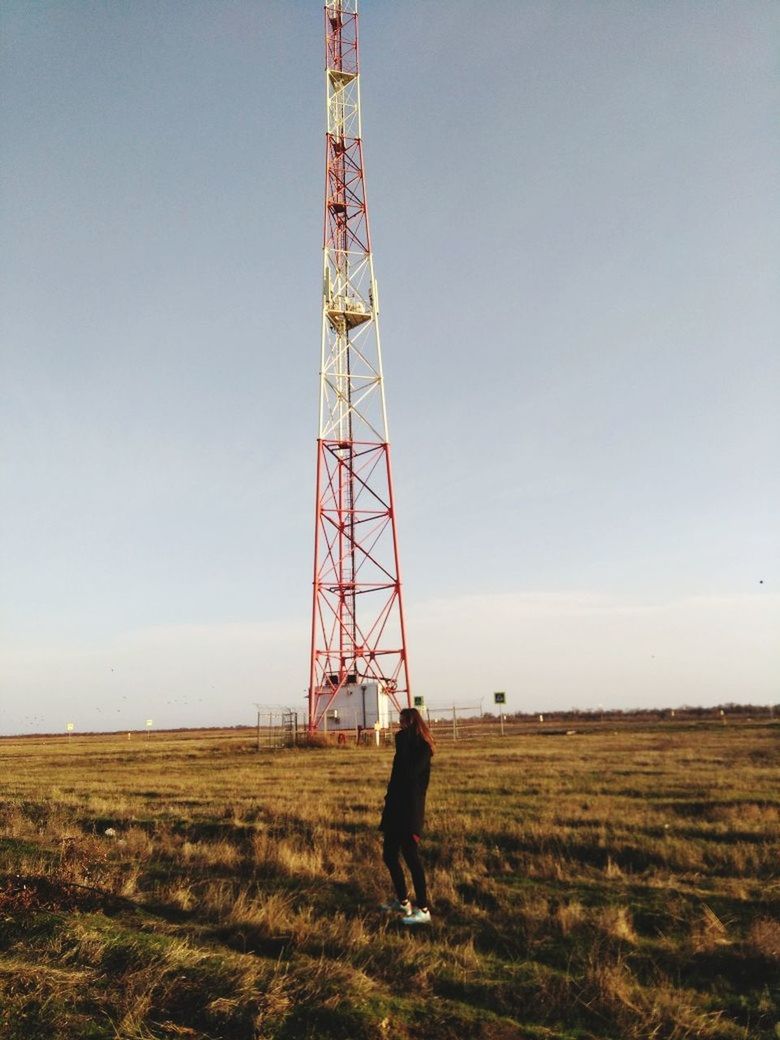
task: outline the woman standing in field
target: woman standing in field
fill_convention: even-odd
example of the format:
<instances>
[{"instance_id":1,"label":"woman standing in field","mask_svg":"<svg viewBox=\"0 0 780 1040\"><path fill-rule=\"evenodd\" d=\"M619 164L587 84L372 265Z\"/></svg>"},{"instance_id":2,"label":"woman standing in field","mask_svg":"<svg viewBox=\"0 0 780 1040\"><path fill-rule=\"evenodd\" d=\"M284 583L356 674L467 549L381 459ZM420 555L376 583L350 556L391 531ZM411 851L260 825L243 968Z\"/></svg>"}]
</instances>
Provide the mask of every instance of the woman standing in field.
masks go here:
<instances>
[{"instance_id":1,"label":"woman standing in field","mask_svg":"<svg viewBox=\"0 0 780 1040\"><path fill-rule=\"evenodd\" d=\"M395 754L380 825L384 835L383 858L391 877L398 898L382 905L382 910L402 912L402 923L406 925L429 924L431 919L427 897L425 873L419 857L418 846L424 825L425 801L430 775L431 760L434 750L434 742L428 727L417 709L405 708L400 713L400 729L395 736ZM411 875L415 893L416 905L413 909L408 897L405 875L398 856L402 853Z\"/></svg>"}]
</instances>

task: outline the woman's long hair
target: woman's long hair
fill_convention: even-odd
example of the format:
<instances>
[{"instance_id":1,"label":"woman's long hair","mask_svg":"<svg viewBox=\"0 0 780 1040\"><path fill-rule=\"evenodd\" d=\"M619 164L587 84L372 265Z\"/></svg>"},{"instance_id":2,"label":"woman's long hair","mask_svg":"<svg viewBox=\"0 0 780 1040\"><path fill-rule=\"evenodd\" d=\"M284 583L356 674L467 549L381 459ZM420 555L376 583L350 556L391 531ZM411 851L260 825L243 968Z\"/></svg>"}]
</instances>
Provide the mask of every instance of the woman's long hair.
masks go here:
<instances>
[{"instance_id":1,"label":"woman's long hair","mask_svg":"<svg viewBox=\"0 0 780 1040\"><path fill-rule=\"evenodd\" d=\"M423 740L428 744L431 750L432 755L435 751L435 743L429 728L419 711L415 708L405 708L400 711L399 720L403 728L407 728L411 729Z\"/></svg>"}]
</instances>

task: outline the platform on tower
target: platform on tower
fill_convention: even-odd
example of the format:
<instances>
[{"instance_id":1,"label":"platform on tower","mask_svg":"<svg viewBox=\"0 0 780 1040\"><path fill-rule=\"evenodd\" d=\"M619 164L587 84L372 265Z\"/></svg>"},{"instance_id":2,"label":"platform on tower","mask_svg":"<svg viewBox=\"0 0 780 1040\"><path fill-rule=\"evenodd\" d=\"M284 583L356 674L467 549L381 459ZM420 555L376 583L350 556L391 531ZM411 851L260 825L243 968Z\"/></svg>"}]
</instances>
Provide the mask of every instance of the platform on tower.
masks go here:
<instances>
[{"instance_id":1,"label":"platform on tower","mask_svg":"<svg viewBox=\"0 0 780 1040\"><path fill-rule=\"evenodd\" d=\"M373 314L364 302L357 297L341 297L334 297L327 301L326 308L326 314L331 325L337 332L345 328L352 328L371 320Z\"/></svg>"}]
</instances>

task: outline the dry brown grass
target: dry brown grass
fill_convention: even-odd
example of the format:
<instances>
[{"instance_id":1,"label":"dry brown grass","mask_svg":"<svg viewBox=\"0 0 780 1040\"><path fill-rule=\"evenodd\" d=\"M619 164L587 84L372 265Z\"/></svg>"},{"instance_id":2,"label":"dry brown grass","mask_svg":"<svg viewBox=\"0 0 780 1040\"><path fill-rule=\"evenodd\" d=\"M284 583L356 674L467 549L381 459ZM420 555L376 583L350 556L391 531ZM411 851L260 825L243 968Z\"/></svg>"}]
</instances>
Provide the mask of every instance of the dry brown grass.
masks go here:
<instances>
[{"instance_id":1,"label":"dry brown grass","mask_svg":"<svg viewBox=\"0 0 780 1040\"><path fill-rule=\"evenodd\" d=\"M431 931L410 936L374 910L388 892L376 826L390 763L390 750L348 747L256 754L243 734L162 736L136 745L114 737L0 741L5 786L0 811L0 1036L8 1040L135 1040L184 1036L210 1040L274 1040L348 1038L527 1040L775 1040L780 925L777 919L778 729L770 726L678 728L509 738L440 748L435 760L425 852L435 915Z\"/></svg>"}]
</instances>

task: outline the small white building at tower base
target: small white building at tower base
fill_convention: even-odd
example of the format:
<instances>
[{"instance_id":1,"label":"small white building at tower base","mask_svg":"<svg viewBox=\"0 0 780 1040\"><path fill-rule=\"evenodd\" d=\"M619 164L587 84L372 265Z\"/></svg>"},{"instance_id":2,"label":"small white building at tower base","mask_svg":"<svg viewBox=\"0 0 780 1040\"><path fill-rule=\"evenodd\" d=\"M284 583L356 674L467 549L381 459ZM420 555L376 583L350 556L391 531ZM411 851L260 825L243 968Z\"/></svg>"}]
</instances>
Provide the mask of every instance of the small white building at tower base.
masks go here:
<instances>
[{"instance_id":1,"label":"small white building at tower base","mask_svg":"<svg viewBox=\"0 0 780 1040\"><path fill-rule=\"evenodd\" d=\"M390 727L390 713L391 703L387 693L381 690L377 682L356 682L343 685L338 691L318 726L319 731L336 731L374 728L377 721L382 729ZM324 696L329 692L322 687L318 692Z\"/></svg>"}]
</instances>

